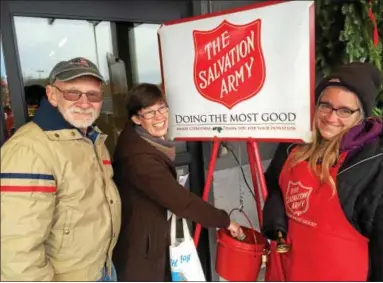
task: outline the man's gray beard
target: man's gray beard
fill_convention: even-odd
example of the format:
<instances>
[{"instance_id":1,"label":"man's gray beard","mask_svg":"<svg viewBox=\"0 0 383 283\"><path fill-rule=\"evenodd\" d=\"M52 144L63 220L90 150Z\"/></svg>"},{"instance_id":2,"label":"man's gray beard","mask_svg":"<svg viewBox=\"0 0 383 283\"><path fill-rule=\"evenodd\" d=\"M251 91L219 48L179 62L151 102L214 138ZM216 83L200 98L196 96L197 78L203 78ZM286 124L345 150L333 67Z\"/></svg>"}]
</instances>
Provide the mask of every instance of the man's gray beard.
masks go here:
<instances>
[{"instance_id":1,"label":"man's gray beard","mask_svg":"<svg viewBox=\"0 0 383 283\"><path fill-rule=\"evenodd\" d=\"M87 111L83 111L79 108L73 106L64 111L59 104L58 109L63 116L66 121L75 127L79 129L86 129L93 124L100 114L100 111L97 111L93 109L85 110ZM74 119L72 116L73 112L79 112L92 113L92 117L87 119L79 120Z\"/></svg>"}]
</instances>

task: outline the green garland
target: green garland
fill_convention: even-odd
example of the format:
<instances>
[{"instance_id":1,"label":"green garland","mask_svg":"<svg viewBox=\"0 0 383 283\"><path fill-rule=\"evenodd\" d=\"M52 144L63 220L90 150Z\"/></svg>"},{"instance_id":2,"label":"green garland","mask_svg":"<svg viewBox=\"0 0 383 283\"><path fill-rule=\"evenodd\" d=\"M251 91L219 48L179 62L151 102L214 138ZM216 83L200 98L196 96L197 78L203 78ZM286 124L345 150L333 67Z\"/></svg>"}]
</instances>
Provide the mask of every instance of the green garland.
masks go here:
<instances>
[{"instance_id":1,"label":"green garland","mask_svg":"<svg viewBox=\"0 0 383 283\"><path fill-rule=\"evenodd\" d=\"M373 0L370 4L368 0L347 1L319 0L314 2L316 3L316 69L321 75L326 75L331 71L333 67L339 64L355 61L371 62L381 70L383 74L383 0ZM377 21L379 34L379 44L374 47L373 38L374 25L368 15L369 5L370 5ZM383 103L383 88L378 97L378 102ZM382 112L379 112L379 109L375 109L375 114L382 116Z\"/></svg>"}]
</instances>

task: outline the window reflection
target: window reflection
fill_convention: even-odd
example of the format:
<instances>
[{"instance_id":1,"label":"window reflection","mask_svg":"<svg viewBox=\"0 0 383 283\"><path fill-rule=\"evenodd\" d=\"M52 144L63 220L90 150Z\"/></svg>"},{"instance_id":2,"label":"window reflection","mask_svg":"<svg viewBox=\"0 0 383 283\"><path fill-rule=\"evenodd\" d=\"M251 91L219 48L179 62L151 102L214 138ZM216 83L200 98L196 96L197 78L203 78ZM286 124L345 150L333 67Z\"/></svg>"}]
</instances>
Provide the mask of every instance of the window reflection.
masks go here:
<instances>
[{"instance_id":1,"label":"window reflection","mask_svg":"<svg viewBox=\"0 0 383 283\"><path fill-rule=\"evenodd\" d=\"M71 59L77 57L84 57L95 63L99 68L106 82L103 89L104 95L104 102L100 117L96 122L102 131L108 135L106 145L112 154L118 133L115 129L114 116L112 104L112 96L110 82L109 65L107 57L113 53L111 26L110 22L98 21L57 19L51 18L14 17L18 48L27 106L29 117L32 118L39 106L41 100L45 95L45 87L48 82L48 76L52 69L59 61Z\"/></svg>"},{"instance_id":2,"label":"window reflection","mask_svg":"<svg viewBox=\"0 0 383 283\"><path fill-rule=\"evenodd\" d=\"M32 117L39 105L41 98L45 96L45 91L42 89L46 86L49 74L52 69L59 61L66 60L76 57L85 57L97 64L107 83L105 89L105 96L110 96L109 78L106 54L112 52L111 28L109 22L58 19L48 18L16 17L14 18L19 55L24 85L29 117Z\"/></svg>"},{"instance_id":3,"label":"window reflection","mask_svg":"<svg viewBox=\"0 0 383 283\"><path fill-rule=\"evenodd\" d=\"M96 123L108 136L106 143L109 150L112 154L119 133L126 121L126 116L119 112L125 112L124 98L128 89L126 82L125 66L114 59L111 28L110 22L99 21L73 20L48 18L14 17L15 28L22 75L29 117L33 117L39 106L41 100L45 95L45 87L48 82L49 73L57 62L77 57L86 57L99 66L100 70L106 81L104 92L104 102L100 117ZM160 25L156 24L134 24L133 28L124 36L129 37L133 79L133 83L146 82L157 84L161 84L161 76L158 46L157 31ZM178 153L187 151L186 142L177 142L176 148ZM113 89L110 87L113 82Z\"/></svg>"},{"instance_id":4,"label":"window reflection","mask_svg":"<svg viewBox=\"0 0 383 283\"><path fill-rule=\"evenodd\" d=\"M1 42L0 62L1 88L1 97L2 105L4 113L5 126L4 133L5 139L9 138L14 132L15 130L14 121L14 117L11 105L11 101L9 93L8 85L7 80L6 70L4 62L3 47Z\"/></svg>"},{"instance_id":5,"label":"window reflection","mask_svg":"<svg viewBox=\"0 0 383 283\"><path fill-rule=\"evenodd\" d=\"M161 84L161 77L160 62L158 48L158 42L157 31L160 26L159 24L135 24L129 35L130 47L131 52L132 56L133 80L134 83L140 83L144 82L156 84Z\"/></svg>"}]
</instances>

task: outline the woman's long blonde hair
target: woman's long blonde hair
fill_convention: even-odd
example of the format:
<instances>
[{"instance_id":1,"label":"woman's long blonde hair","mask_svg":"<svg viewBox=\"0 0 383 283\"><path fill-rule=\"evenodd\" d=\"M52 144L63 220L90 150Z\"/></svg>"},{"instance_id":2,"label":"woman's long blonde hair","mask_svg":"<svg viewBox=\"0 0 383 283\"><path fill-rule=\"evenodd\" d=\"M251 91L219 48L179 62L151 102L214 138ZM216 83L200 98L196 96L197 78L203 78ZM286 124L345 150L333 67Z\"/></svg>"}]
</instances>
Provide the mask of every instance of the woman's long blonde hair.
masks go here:
<instances>
[{"instance_id":1,"label":"woman's long blonde hair","mask_svg":"<svg viewBox=\"0 0 383 283\"><path fill-rule=\"evenodd\" d=\"M346 132L353 126L361 122L364 117L361 104L358 98L359 118L355 122L330 140L324 140L321 136L319 131L316 126L316 118L317 112L316 112L312 123L312 142L304 145L299 145L295 151L290 156L288 161L290 168L303 161L307 160L310 168L314 173L315 175L319 177L321 184L326 182L330 184L333 190L333 196L336 192L336 187L334 179L330 176L330 169L338 160L340 153L340 148L342 139ZM323 91L320 96L321 97L323 95ZM317 166L320 162L321 166Z\"/></svg>"}]
</instances>

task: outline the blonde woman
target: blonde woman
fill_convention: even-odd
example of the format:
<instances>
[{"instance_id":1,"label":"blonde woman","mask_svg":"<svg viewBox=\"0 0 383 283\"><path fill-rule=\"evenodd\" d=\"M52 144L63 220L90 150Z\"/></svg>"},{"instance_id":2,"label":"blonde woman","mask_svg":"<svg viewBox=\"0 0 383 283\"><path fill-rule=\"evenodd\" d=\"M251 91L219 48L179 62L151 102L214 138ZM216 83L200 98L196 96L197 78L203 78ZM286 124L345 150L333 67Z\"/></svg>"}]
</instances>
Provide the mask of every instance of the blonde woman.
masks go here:
<instances>
[{"instance_id":1,"label":"blonde woman","mask_svg":"<svg viewBox=\"0 0 383 283\"><path fill-rule=\"evenodd\" d=\"M282 144L278 149L271 164L266 173L266 178L268 189L268 197L265 203L263 233L269 239L276 240L281 234L289 247L289 252L278 254L271 252L271 258L280 256L280 270L283 276L269 273L269 280L304 281L383 281L383 147L382 120L378 118L371 118L371 113L382 82L381 74L375 66L365 63L350 63L339 67L319 84L316 90L317 103L314 116L312 143L291 145ZM272 259L269 265L270 272L276 268Z\"/></svg>"}]
</instances>

